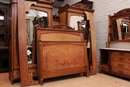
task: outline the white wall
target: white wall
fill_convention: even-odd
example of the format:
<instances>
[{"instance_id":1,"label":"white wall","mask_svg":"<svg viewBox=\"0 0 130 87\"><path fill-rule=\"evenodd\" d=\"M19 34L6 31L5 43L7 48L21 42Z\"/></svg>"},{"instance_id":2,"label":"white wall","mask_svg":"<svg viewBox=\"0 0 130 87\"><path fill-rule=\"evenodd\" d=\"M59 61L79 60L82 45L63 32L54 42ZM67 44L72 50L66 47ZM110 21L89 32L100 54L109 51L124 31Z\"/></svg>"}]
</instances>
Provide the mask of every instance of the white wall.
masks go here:
<instances>
[{"instance_id":1,"label":"white wall","mask_svg":"<svg viewBox=\"0 0 130 87\"><path fill-rule=\"evenodd\" d=\"M53 8L53 15L58 14L58 10L60 9L56 8Z\"/></svg>"},{"instance_id":2,"label":"white wall","mask_svg":"<svg viewBox=\"0 0 130 87\"><path fill-rule=\"evenodd\" d=\"M63 4L61 5L63 6L67 4L71 5L77 2L82 1L80 0L65 0Z\"/></svg>"},{"instance_id":3,"label":"white wall","mask_svg":"<svg viewBox=\"0 0 130 87\"><path fill-rule=\"evenodd\" d=\"M122 9L126 8L130 8L130 0L94 0L94 6L93 6L95 11L94 14L95 29L96 33L96 38L97 54L97 61L99 61L99 55L100 57L99 52L99 48L105 47L105 42L107 41L108 35L108 15L110 14L112 15Z\"/></svg>"},{"instance_id":4,"label":"white wall","mask_svg":"<svg viewBox=\"0 0 130 87\"><path fill-rule=\"evenodd\" d=\"M77 2L82 1L80 0L64 0L63 4L60 6L65 6L67 4L71 5ZM55 13L56 15L59 9L57 8L53 8L53 16Z\"/></svg>"}]
</instances>

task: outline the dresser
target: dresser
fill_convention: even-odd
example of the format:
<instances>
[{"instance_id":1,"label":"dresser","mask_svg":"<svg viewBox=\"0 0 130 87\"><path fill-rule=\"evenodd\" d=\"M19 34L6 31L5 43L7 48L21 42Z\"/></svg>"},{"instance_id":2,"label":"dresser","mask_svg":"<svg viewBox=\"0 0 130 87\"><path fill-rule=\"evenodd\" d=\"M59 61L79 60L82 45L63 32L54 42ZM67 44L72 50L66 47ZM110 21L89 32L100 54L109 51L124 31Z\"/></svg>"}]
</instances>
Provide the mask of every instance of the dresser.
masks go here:
<instances>
[{"instance_id":1,"label":"dresser","mask_svg":"<svg viewBox=\"0 0 130 87\"><path fill-rule=\"evenodd\" d=\"M130 50L125 49L121 49L107 48L103 48L101 49L100 50L100 63L99 72L103 72L111 74L122 77L129 79L130 79Z\"/></svg>"}]
</instances>

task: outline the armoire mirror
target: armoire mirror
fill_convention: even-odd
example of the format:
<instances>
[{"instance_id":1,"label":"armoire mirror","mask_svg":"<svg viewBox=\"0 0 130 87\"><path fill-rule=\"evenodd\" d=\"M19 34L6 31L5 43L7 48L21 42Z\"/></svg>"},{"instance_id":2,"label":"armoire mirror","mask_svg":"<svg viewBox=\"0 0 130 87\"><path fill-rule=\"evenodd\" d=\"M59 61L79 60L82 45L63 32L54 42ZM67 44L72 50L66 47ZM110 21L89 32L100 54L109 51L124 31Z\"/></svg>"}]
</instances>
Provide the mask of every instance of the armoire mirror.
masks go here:
<instances>
[{"instance_id":1,"label":"armoire mirror","mask_svg":"<svg viewBox=\"0 0 130 87\"><path fill-rule=\"evenodd\" d=\"M51 26L52 24L52 5L54 1L55 0L11 0L10 11L10 20L11 30L10 28L11 33L10 48L11 46L10 55L11 57L9 63L10 61L10 66L9 75L10 73L9 77L12 83L16 80L19 79L20 79L21 83L22 86L34 84L37 84L37 80L36 82L32 79L35 77L37 77L37 65L36 56L34 55L32 59L33 61L29 63L28 60L28 58L27 49L31 50L32 54L32 55L37 52L33 52L36 50L35 47L36 41L33 40L35 40L34 29L33 22L31 22L35 19L32 19L32 15L28 14L31 12L36 13L41 13L41 11L47 14L48 20L48 26ZM26 17L27 16L31 17L30 18L30 19ZM28 28L31 30L26 30L26 28ZM32 25L27 27L26 27L27 25ZM27 34L30 33L31 33L31 35ZM27 38L25 37L26 35L27 37ZM28 38L29 37L31 38Z\"/></svg>"},{"instance_id":2,"label":"armoire mirror","mask_svg":"<svg viewBox=\"0 0 130 87\"><path fill-rule=\"evenodd\" d=\"M28 58L28 64L36 64L37 62L36 49L35 51L36 47L36 43L37 45L35 36L36 28L36 27L40 27L45 28L51 26L52 24L51 19L52 21L52 17L51 13L52 15L52 11L51 7L52 9L51 2L46 8L46 3L44 3L44 1L39 2L27 1L26 2L26 34L27 50L27 55L29 55ZM48 7L49 5L49 9Z\"/></svg>"},{"instance_id":3,"label":"armoire mirror","mask_svg":"<svg viewBox=\"0 0 130 87\"><path fill-rule=\"evenodd\" d=\"M76 30L82 29L81 28L81 27L85 28L85 24L83 24L80 26L78 26L80 22L85 21L84 16L71 16L70 19L70 26Z\"/></svg>"},{"instance_id":4,"label":"armoire mirror","mask_svg":"<svg viewBox=\"0 0 130 87\"><path fill-rule=\"evenodd\" d=\"M30 46L31 45L34 38L33 36L35 35L33 35L34 31L34 27L38 26L43 27L43 28L48 27L48 17L47 19L48 15L46 12L38 10L32 9L31 9L29 13L26 14L26 31L27 45Z\"/></svg>"},{"instance_id":5,"label":"armoire mirror","mask_svg":"<svg viewBox=\"0 0 130 87\"><path fill-rule=\"evenodd\" d=\"M33 62L37 59L34 59L35 54L34 54L33 50L34 51L33 49L35 48L34 42L35 38L35 30L36 28L34 27L42 27L43 28L48 27L48 16L47 12L42 11L34 9L29 9L31 10L27 13L26 14L26 35L27 49L28 60L28 64L30 64L35 63Z\"/></svg>"},{"instance_id":6,"label":"armoire mirror","mask_svg":"<svg viewBox=\"0 0 130 87\"><path fill-rule=\"evenodd\" d=\"M121 10L112 16L109 16L109 34L108 37L109 35L108 41L130 41L130 8L125 9Z\"/></svg>"}]
</instances>

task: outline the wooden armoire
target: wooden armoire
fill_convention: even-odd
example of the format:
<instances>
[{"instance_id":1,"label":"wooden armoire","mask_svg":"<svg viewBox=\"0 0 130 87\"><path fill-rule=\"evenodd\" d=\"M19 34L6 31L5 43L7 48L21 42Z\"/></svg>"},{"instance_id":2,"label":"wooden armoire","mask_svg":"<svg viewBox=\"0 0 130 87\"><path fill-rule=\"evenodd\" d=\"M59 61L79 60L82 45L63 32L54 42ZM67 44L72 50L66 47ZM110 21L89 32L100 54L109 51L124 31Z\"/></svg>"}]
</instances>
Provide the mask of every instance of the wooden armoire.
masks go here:
<instances>
[{"instance_id":1,"label":"wooden armoire","mask_svg":"<svg viewBox=\"0 0 130 87\"><path fill-rule=\"evenodd\" d=\"M95 36L94 23L93 14L94 10L88 6L80 2L79 2L77 3L76 3L70 6L69 4L64 5L66 6L60 7L59 8L59 12L58 10L60 20L60 24L65 24L71 26L73 28L75 28L75 30L83 31L85 40L87 40L87 44L88 46L87 45L88 49L87 47L89 54L88 52L89 63L89 67L90 73L88 74L93 75L97 74L96 56L96 45ZM85 21L84 25L86 26L84 28L80 28L83 26L78 26L78 21L79 23L81 22L84 21ZM77 19L79 20L76 20Z\"/></svg>"},{"instance_id":2,"label":"wooden armoire","mask_svg":"<svg viewBox=\"0 0 130 87\"><path fill-rule=\"evenodd\" d=\"M38 83L37 81L33 81L33 77L34 79L37 75L37 66L36 62L31 63L33 64L28 64L27 50L26 37L26 12L27 12L31 9L33 9L43 11L47 13L48 15L48 26L51 26L52 24L52 5L54 1L54 0L22 0L11 0L10 11L10 35L11 37L9 41L10 43L10 54L9 67L10 65L9 73L9 77L12 83L17 80L20 79L21 83L22 86L35 84L39 84Z\"/></svg>"},{"instance_id":3,"label":"wooden armoire","mask_svg":"<svg viewBox=\"0 0 130 87\"><path fill-rule=\"evenodd\" d=\"M0 72L7 72L9 68L8 62L9 60L9 21L8 23L9 16L9 4L1 3L0 4Z\"/></svg>"}]
</instances>

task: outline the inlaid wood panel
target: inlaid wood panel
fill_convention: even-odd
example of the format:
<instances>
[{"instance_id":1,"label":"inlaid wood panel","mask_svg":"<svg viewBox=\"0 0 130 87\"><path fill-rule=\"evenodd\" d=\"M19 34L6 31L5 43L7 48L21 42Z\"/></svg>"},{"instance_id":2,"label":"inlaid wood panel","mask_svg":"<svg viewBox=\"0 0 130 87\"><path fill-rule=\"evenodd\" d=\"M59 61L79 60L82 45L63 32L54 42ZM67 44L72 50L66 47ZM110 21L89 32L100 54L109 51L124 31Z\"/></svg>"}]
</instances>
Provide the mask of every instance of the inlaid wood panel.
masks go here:
<instances>
[{"instance_id":1,"label":"inlaid wood panel","mask_svg":"<svg viewBox=\"0 0 130 87\"><path fill-rule=\"evenodd\" d=\"M42 60L46 60L44 62L46 70L62 69L64 69L76 67L80 67L85 65L84 60L85 62L84 56L85 58L84 48L83 46L72 44L64 44L60 43L62 44L54 44L43 47L43 56Z\"/></svg>"},{"instance_id":2,"label":"inlaid wood panel","mask_svg":"<svg viewBox=\"0 0 130 87\"><path fill-rule=\"evenodd\" d=\"M43 41L81 41L81 40L80 36L71 34L67 33L69 34L65 33L48 33L50 34L45 34L41 35L41 36L40 40Z\"/></svg>"}]
</instances>

